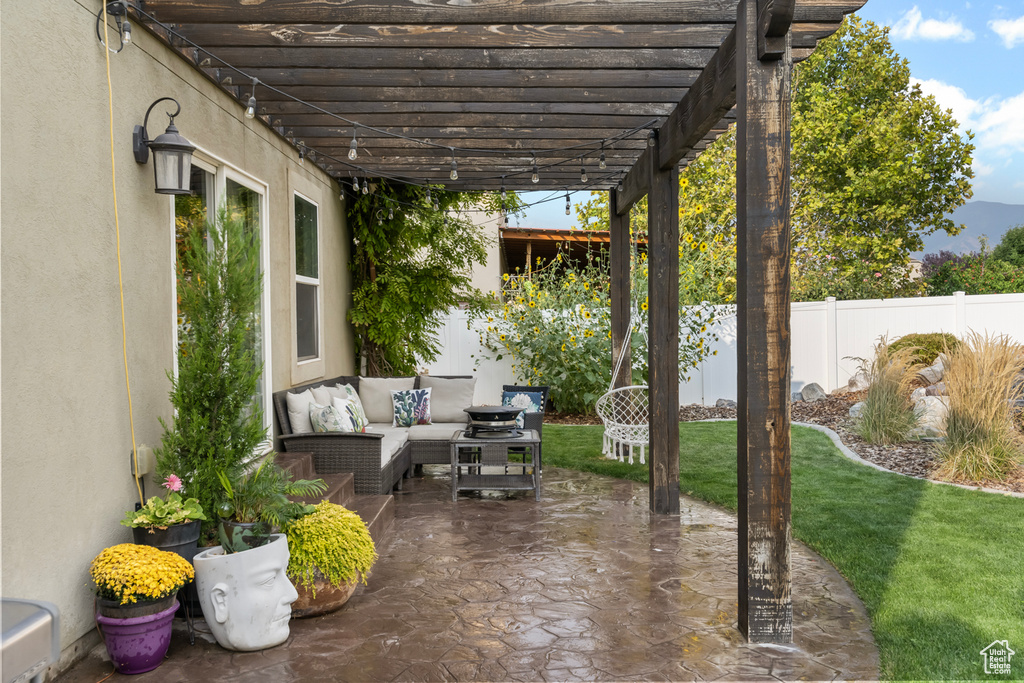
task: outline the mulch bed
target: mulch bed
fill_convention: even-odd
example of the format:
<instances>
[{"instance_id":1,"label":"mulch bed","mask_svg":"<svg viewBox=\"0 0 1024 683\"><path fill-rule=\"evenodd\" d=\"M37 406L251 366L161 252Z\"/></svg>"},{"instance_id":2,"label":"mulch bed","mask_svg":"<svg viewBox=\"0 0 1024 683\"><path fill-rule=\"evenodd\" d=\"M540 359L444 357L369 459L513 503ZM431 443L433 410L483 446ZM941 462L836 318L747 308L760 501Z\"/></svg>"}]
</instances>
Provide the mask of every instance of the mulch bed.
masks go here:
<instances>
[{"instance_id":1,"label":"mulch bed","mask_svg":"<svg viewBox=\"0 0 1024 683\"><path fill-rule=\"evenodd\" d=\"M827 427L837 433L844 444L863 459L895 472L921 478L933 479L932 473L939 466L934 456L934 443L914 441L884 446L869 444L852 431L852 422L849 416L849 409L855 403L864 399L866 391L832 395L813 403L800 401L792 403L792 421L797 422L807 422ZM714 419L737 419L736 408L707 406L692 404L680 408L680 421L694 421ZM545 423L587 425L602 424L595 415L563 414L551 412L545 416ZM1024 471L1019 471L1017 475L1006 481L963 482L969 485L1024 493Z\"/></svg>"}]
</instances>

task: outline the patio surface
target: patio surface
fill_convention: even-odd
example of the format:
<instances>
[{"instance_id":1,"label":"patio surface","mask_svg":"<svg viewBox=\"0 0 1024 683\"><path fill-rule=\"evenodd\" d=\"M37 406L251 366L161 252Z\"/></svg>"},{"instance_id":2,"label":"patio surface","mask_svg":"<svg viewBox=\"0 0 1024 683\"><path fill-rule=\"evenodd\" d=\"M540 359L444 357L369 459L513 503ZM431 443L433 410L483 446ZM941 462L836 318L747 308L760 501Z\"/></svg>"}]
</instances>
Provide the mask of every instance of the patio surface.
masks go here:
<instances>
[{"instance_id":1,"label":"patio surface","mask_svg":"<svg viewBox=\"0 0 1024 683\"><path fill-rule=\"evenodd\" d=\"M291 637L284 645L258 653L230 653L201 633L193 647L177 625L168 660L152 673L131 677L135 681L314 681L567 680L793 680L878 679L878 656L863 605L833 567L799 543L793 544L794 645L747 645L736 628L736 518L721 510L683 496L681 517L649 517L647 485L553 468L544 471L542 501L534 502L532 492L464 494L452 505L447 468L427 466L426 476L407 480L405 490L396 494L396 520L379 551L380 558L366 587L359 589L343 610L324 617L291 621ZM101 646L59 680L95 683L112 670Z\"/></svg>"}]
</instances>

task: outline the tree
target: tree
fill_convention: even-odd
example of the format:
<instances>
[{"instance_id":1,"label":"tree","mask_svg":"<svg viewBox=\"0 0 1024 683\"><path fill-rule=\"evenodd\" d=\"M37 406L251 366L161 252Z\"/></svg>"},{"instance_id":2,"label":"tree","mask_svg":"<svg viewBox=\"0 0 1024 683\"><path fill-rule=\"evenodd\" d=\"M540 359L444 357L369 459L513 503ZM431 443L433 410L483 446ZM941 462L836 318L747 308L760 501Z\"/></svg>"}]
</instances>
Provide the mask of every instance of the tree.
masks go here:
<instances>
[{"instance_id":1,"label":"tree","mask_svg":"<svg viewBox=\"0 0 1024 683\"><path fill-rule=\"evenodd\" d=\"M891 283L874 294L892 297L903 289L910 253L924 248L921 237L941 229L956 235L962 228L944 216L971 196L971 132L962 140L950 111L941 111L932 96L925 96L918 85L910 86L909 63L895 53L888 39L888 29L850 15L836 34L821 43L813 55L795 69L792 108L792 202L794 294L818 297L829 294L830 283L883 274L876 280ZM833 278L821 277L828 268L836 269Z\"/></svg>"},{"instance_id":2,"label":"tree","mask_svg":"<svg viewBox=\"0 0 1024 683\"><path fill-rule=\"evenodd\" d=\"M886 297L917 292L918 285L909 279L909 254L924 247L920 237L940 229L955 235L963 228L944 216L971 196L971 133L964 140L956 132L956 121L917 86L909 86L909 65L894 52L888 40L888 29L851 15L837 32L794 70L791 173L792 273L793 299ZM735 131L730 129L705 150L680 173L680 237L690 234L722 252L712 300L731 301L735 291L735 264L727 261L735 251ZM607 215L607 200L598 198L576 209L581 221Z\"/></svg>"},{"instance_id":3,"label":"tree","mask_svg":"<svg viewBox=\"0 0 1024 683\"><path fill-rule=\"evenodd\" d=\"M992 254L994 258L1008 263L1015 266L1024 267L1024 223L1008 230L1003 236L1000 242L995 248Z\"/></svg>"},{"instance_id":4,"label":"tree","mask_svg":"<svg viewBox=\"0 0 1024 683\"><path fill-rule=\"evenodd\" d=\"M354 246L350 267L353 273L353 304L348 316L357 336L357 354L366 364L366 373L372 375L415 374L417 362L431 362L441 350L434 333L441 321L440 316L452 307L464 303L480 307L485 299L471 285L473 264L485 262L488 237L463 213L468 210L482 208L490 215L500 211L502 200L495 195L447 192L438 188L431 188L431 201L427 201L426 188L379 180L372 192L357 196L348 213ZM520 205L518 198L511 192L504 201L506 211L515 211ZM435 200L439 210L432 209Z\"/></svg>"},{"instance_id":5,"label":"tree","mask_svg":"<svg viewBox=\"0 0 1024 683\"><path fill-rule=\"evenodd\" d=\"M161 447L157 452L157 475L161 480L173 473L182 479L185 495L197 498L208 516L203 528L209 533L216 521L215 508L224 495L217 472L232 469L249 460L266 436L261 409L254 403L262 370L256 337L262 281L259 275L259 236L246 228L245 221L231 216L222 209L215 224L187 232L188 247L178 249L181 256L177 265L179 312L183 322L179 326L178 375L169 374L172 386L170 397L175 413L172 427L165 424Z\"/></svg>"}]
</instances>

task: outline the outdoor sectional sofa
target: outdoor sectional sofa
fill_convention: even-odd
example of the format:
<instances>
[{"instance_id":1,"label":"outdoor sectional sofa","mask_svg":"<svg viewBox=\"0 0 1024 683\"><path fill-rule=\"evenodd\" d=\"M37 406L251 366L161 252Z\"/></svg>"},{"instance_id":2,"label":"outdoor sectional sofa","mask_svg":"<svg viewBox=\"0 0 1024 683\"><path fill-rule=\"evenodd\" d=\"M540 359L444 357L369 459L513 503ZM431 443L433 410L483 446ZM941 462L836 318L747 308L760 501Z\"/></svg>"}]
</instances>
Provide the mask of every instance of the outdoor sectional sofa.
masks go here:
<instances>
[{"instance_id":1,"label":"outdoor sectional sofa","mask_svg":"<svg viewBox=\"0 0 1024 683\"><path fill-rule=\"evenodd\" d=\"M424 464L446 464L450 462L449 440L455 431L466 428L468 416L462 409L472 406L475 377L423 376L401 378L368 378L356 376L340 376L273 393L273 401L278 424L280 449L289 452L307 452L312 454L316 472L320 474L351 472L355 475L355 492L361 494L388 494L394 487L400 490L403 476L411 476L412 467ZM294 433L289 412L287 393L299 395L307 390L333 388L348 383L358 392L370 423L366 432L351 432ZM391 389L428 388L432 389L431 404L432 424L405 428L392 426Z\"/></svg>"}]
</instances>

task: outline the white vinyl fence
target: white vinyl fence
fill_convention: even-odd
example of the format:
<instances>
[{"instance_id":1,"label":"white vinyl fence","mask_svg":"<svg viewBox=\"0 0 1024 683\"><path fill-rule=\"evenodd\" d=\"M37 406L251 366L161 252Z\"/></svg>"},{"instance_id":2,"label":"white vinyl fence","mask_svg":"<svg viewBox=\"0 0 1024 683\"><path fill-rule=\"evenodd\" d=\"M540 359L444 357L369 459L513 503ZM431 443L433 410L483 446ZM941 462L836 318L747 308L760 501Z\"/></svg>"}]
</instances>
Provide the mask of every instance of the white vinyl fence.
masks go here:
<instances>
[{"instance_id":1,"label":"white vinyl fence","mask_svg":"<svg viewBox=\"0 0 1024 683\"><path fill-rule=\"evenodd\" d=\"M799 391L808 383L819 383L827 392L844 385L857 370L859 363L855 358L869 358L878 339L884 335L891 340L910 333L949 332L959 336L971 331L1008 335L1019 343L1024 343L1024 293L967 296L959 292L952 296L875 300L840 301L830 298L823 302L792 303L791 324L791 392ZM480 360L487 352L480 347L478 332L467 329L468 316L464 311L452 311L439 333L443 349L439 360L425 367L432 374L471 374L478 377L475 401L479 403L500 403L501 385L516 383L508 357L500 361ZM716 324L718 355L708 357L686 383L680 384L680 405L694 403L712 405L720 398L736 400L737 396L736 322L734 315L721 318Z\"/></svg>"}]
</instances>

